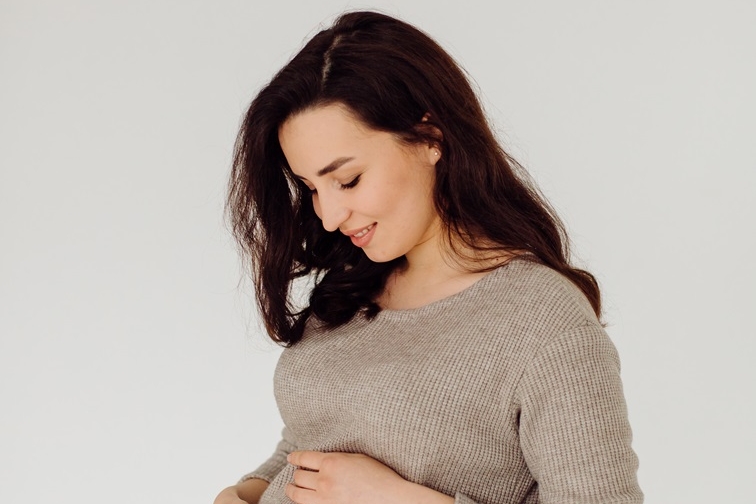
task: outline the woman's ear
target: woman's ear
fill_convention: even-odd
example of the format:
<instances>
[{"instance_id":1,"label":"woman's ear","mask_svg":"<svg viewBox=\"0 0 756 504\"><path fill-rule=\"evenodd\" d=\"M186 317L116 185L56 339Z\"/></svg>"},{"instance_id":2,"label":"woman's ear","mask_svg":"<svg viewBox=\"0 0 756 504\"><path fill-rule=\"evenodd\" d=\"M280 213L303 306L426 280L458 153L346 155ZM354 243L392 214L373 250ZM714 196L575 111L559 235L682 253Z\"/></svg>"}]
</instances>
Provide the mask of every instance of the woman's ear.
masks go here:
<instances>
[{"instance_id":1,"label":"woman's ear","mask_svg":"<svg viewBox=\"0 0 756 504\"><path fill-rule=\"evenodd\" d=\"M430 146L429 151L429 160L430 164L434 165L438 162L441 157L441 152L439 147L435 146Z\"/></svg>"},{"instance_id":2,"label":"woman's ear","mask_svg":"<svg viewBox=\"0 0 756 504\"><path fill-rule=\"evenodd\" d=\"M417 131L422 134L433 138L431 148L437 150L438 154L437 159L440 158L441 152L441 146L443 143L443 133L439 128L432 123L432 117L430 113L426 112L419 123L416 126Z\"/></svg>"}]
</instances>

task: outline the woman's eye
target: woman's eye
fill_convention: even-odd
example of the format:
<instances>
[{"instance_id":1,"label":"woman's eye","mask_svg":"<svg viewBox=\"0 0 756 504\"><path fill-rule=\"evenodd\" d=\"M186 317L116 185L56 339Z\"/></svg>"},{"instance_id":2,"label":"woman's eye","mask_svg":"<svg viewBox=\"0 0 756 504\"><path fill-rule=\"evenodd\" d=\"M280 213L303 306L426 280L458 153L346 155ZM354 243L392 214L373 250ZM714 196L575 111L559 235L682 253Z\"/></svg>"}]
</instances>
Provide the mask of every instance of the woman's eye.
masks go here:
<instances>
[{"instance_id":1,"label":"woman's eye","mask_svg":"<svg viewBox=\"0 0 756 504\"><path fill-rule=\"evenodd\" d=\"M361 175L357 175L356 177L349 182L345 184L340 184L341 189L349 189L355 187L358 183L360 179Z\"/></svg>"}]
</instances>

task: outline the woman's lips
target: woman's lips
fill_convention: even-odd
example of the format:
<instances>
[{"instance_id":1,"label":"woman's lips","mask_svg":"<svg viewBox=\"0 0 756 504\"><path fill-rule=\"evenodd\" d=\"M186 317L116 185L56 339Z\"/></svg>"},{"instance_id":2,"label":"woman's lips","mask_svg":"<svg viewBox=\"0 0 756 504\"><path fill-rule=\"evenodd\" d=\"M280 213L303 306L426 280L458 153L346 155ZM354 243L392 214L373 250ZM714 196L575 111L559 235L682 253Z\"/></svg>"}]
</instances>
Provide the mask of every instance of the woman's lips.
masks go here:
<instances>
[{"instance_id":1,"label":"woman's lips","mask_svg":"<svg viewBox=\"0 0 756 504\"><path fill-rule=\"evenodd\" d=\"M371 239L374 234L377 224L374 223L354 233L349 235L352 242L355 246L360 247L365 247L369 243Z\"/></svg>"}]
</instances>

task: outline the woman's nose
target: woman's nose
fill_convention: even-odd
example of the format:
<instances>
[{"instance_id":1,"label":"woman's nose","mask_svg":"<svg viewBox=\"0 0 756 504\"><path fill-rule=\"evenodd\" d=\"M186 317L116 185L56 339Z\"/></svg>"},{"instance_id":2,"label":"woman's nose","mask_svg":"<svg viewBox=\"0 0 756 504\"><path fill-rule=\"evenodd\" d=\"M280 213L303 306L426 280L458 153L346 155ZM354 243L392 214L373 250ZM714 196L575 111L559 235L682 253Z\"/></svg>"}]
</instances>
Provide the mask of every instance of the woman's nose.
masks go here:
<instances>
[{"instance_id":1,"label":"woman's nose","mask_svg":"<svg viewBox=\"0 0 756 504\"><path fill-rule=\"evenodd\" d=\"M350 215L350 210L336 199L331 198L325 199L316 195L313 200L313 205L317 216L321 219L324 229L330 232L338 230L341 224L347 220Z\"/></svg>"}]
</instances>

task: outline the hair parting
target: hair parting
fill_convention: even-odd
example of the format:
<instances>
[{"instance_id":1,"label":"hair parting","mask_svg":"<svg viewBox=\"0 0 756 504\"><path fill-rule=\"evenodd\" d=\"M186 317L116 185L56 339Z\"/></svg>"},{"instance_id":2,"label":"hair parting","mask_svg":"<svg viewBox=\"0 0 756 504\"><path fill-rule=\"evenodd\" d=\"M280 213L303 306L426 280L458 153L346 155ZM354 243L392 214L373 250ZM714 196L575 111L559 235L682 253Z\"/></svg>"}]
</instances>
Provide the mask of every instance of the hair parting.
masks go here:
<instances>
[{"instance_id":1,"label":"hair parting","mask_svg":"<svg viewBox=\"0 0 756 504\"><path fill-rule=\"evenodd\" d=\"M234 236L251 268L259 310L272 340L291 346L301 339L308 318L315 317L328 327L339 327L359 313L371 318L381 310L374 300L381 293L390 274L406 262L403 257L384 263L372 262L340 232L326 232L315 214L309 190L291 171L279 145L278 130L288 118L310 108L330 104L341 104L369 128L392 133L408 144L433 144L442 154L436 165L434 201L452 251L457 238L473 250L483 252L492 250L526 256L547 265L570 279L585 295L599 317L602 308L598 283L589 272L570 266L569 245L563 224L529 179L520 165L503 150L492 132L476 94L462 69L437 43L420 30L400 20L376 12L349 12L339 17L332 26L317 33L257 94L245 115L235 145L226 209ZM292 281L305 276L316 278L306 307L295 307L291 300Z\"/></svg>"}]
</instances>

